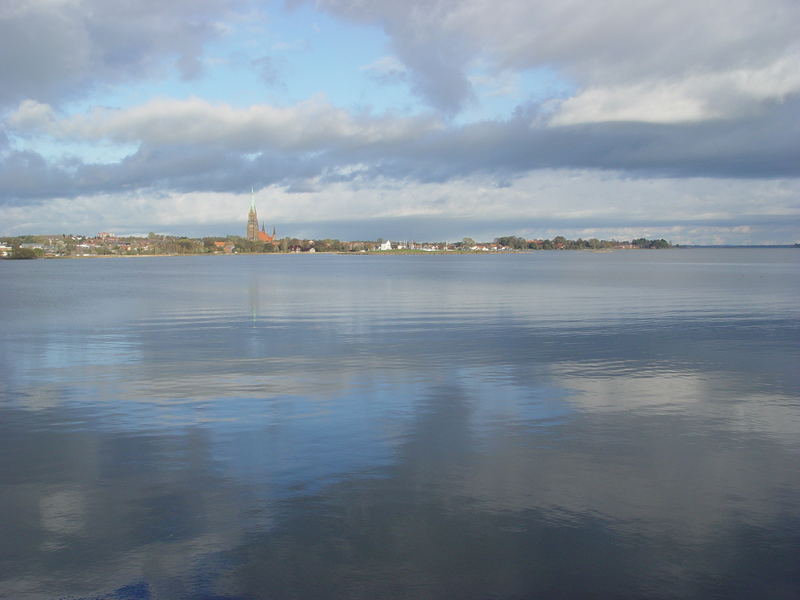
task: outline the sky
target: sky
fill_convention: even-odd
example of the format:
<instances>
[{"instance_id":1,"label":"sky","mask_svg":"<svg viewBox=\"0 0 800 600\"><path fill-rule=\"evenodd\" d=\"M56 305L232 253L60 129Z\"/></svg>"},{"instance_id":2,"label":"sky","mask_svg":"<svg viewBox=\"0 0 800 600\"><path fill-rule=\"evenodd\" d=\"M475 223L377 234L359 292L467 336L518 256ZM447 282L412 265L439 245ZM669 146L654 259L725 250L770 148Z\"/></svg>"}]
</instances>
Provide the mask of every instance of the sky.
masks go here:
<instances>
[{"instance_id":1,"label":"sky","mask_svg":"<svg viewBox=\"0 0 800 600\"><path fill-rule=\"evenodd\" d=\"M625 239L662 237L682 244L785 244L800 241L800 4L795 0L549 0L293 0L270 2L239 0L0 0L0 235L113 232L122 235L153 232L193 236L243 234L252 189L261 219L280 236L351 239L456 240L466 236L482 241L501 236Z\"/></svg>"}]
</instances>

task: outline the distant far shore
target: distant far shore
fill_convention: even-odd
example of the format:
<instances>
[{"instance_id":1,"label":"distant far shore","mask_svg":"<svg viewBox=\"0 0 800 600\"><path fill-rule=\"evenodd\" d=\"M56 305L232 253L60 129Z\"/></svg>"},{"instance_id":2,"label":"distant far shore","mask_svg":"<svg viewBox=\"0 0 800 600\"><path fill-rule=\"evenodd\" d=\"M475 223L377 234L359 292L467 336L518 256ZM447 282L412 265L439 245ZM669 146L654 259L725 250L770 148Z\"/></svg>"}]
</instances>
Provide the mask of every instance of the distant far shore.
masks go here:
<instances>
[{"instance_id":1,"label":"distant far shore","mask_svg":"<svg viewBox=\"0 0 800 600\"><path fill-rule=\"evenodd\" d=\"M138 258L189 257L191 256L204 257L239 256L282 256L317 255L368 256L455 255L493 256L548 253L555 252L577 252L600 253L625 252L635 250L651 250L653 249L631 248L629 249L557 249L535 250L510 250L490 251L468 250L389 250L357 251L353 252L343 251L287 252L272 252L268 253L258 252L210 253L171 253L149 254L108 254L86 255L54 256L45 255L36 258L52 260L95 259ZM681 247L674 246L668 249L680 249ZM15 260L7 256L6 260Z\"/></svg>"},{"instance_id":2,"label":"distant far shore","mask_svg":"<svg viewBox=\"0 0 800 600\"><path fill-rule=\"evenodd\" d=\"M752 245L734 245L730 244L724 245L687 245L675 245L676 248L691 249L750 249L764 249L787 248L800 248L800 244L794 244Z\"/></svg>"},{"instance_id":3,"label":"distant far shore","mask_svg":"<svg viewBox=\"0 0 800 600\"><path fill-rule=\"evenodd\" d=\"M277 256L313 255L370 256L410 256L441 255L456 256L475 255L492 256L528 254L533 255L545 252L572 252L605 253L624 252L638 250L655 250L650 248L598 249L573 249L516 250L512 249L496 251L462 250L420 250L410 249L358 251L276 252L192 253L125 254L72 255L68 256L41 256L28 258L59 259L69 260L78 259L152 258L203 256L208 257L233 256ZM727 249L790 249L800 247L796 245L676 245L658 250ZM0 260L16 260L12 257L2 257Z\"/></svg>"},{"instance_id":4,"label":"distant far shore","mask_svg":"<svg viewBox=\"0 0 800 600\"><path fill-rule=\"evenodd\" d=\"M379 239L375 241L305 240L290 238L264 243L259 243L237 237L221 238L181 238L151 234L147 238L135 237L122 238L105 233L92 238L81 236L23 236L0 239L0 259L149 257L312 254L369 256L447 255L535 254L542 251L584 251L602 253L631 250L696 249L768 249L799 248L800 244L754 244L732 245L672 244L666 240L639 238L629 241L584 239L570 240L559 235L551 240L529 240L514 236L497 237L493 242L476 242L469 237L457 242L390 242Z\"/></svg>"}]
</instances>

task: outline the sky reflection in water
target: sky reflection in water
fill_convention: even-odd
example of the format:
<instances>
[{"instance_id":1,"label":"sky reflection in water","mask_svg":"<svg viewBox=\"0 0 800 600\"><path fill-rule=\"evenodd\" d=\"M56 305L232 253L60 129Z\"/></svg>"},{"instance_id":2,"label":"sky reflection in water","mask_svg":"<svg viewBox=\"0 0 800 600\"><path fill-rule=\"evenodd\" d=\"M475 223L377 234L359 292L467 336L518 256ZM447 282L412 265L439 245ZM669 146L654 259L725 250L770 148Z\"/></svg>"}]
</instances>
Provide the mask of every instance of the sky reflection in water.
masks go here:
<instances>
[{"instance_id":1,"label":"sky reflection in water","mask_svg":"<svg viewBox=\"0 0 800 600\"><path fill-rule=\"evenodd\" d=\"M797 597L800 532L798 353L800 270L792 250L678 250L657 252L552 253L512 256L339 257L335 256L204 257L0 263L6 298L0 354L0 525L0 591L13 598L276 598Z\"/></svg>"}]
</instances>

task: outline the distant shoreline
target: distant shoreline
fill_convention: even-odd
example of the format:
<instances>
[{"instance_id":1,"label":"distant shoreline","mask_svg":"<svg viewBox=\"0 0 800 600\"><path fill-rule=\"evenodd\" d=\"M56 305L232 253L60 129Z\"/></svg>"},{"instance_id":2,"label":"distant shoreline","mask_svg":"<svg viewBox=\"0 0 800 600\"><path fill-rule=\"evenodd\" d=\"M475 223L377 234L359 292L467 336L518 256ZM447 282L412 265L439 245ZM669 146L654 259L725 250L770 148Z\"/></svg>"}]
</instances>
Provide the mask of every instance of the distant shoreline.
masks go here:
<instances>
[{"instance_id":1,"label":"distant shoreline","mask_svg":"<svg viewBox=\"0 0 800 600\"><path fill-rule=\"evenodd\" d=\"M51 260L56 259L104 259L127 258L159 258L170 257L211 256L215 257L228 256L278 256L311 255L374 256L409 256L432 255L487 255L536 254L544 252L575 252L604 253L655 250L727 249L793 249L800 248L797 244L785 244L781 245L675 245L668 248L620 248L598 249L585 248L567 249L543 249L484 251L468 250L396 250L356 252L338 251L324 252L240 252L228 254L224 253L197 253L175 254L164 253L156 254L109 254L87 255L53 256L41 256L36 258ZM9 257L2 257L0 260L16 260Z\"/></svg>"},{"instance_id":2,"label":"distant shoreline","mask_svg":"<svg viewBox=\"0 0 800 600\"><path fill-rule=\"evenodd\" d=\"M765 249L788 248L799 248L798 244L778 244L774 245L674 245L675 248L692 249Z\"/></svg>"},{"instance_id":3,"label":"distant shoreline","mask_svg":"<svg viewBox=\"0 0 800 600\"><path fill-rule=\"evenodd\" d=\"M220 253L153 254L109 254L58 256L43 256L37 258L50 259L102 259L125 258L152 258L167 257L212 256L218 257L225 256L280 256L313 255L371 256L438 255L499 255L522 254L536 254L544 252L579 252L602 253L620 252L644 250L657 250L650 248L604 249L596 249L582 248L580 249L558 249L485 251L467 250L398 250L355 252L340 251L296 252L254 252ZM659 250L668 250L673 248L657 249Z\"/></svg>"}]
</instances>

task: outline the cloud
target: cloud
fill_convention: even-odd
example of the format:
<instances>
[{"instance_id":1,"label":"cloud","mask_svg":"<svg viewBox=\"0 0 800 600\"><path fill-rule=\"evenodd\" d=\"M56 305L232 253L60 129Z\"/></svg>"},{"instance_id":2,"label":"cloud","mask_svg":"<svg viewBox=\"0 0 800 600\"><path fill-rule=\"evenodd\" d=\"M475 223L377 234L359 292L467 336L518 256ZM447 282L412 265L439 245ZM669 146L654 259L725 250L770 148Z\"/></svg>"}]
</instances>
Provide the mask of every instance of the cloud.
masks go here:
<instances>
[{"instance_id":1,"label":"cloud","mask_svg":"<svg viewBox=\"0 0 800 600\"><path fill-rule=\"evenodd\" d=\"M20 131L33 131L31 132L45 131L50 130L57 118L53 109L50 105L39 102L35 100L25 99L18 107L15 111L9 114L6 121L9 126Z\"/></svg>"},{"instance_id":2,"label":"cloud","mask_svg":"<svg viewBox=\"0 0 800 600\"><path fill-rule=\"evenodd\" d=\"M202 70L200 58L205 44L225 33L219 23L245 2L226 0L172 0L166 3L155 0L86 0L52 1L20 0L0 7L0 72L4 78L0 90L0 106L14 104L26 99L35 99L43 102L58 103L65 99L83 96L99 86L133 80L158 73L167 64L174 64L184 78L196 78Z\"/></svg>"},{"instance_id":3,"label":"cloud","mask_svg":"<svg viewBox=\"0 0 800 600\"><path fill-rule=\"evenodd\" d=\"M397 58L405 64L416 92L437 109L459 111L475 93L467 75L477 61L494 65L494 70L526 71L548 66L587 92L586 105L599 95L612 108L607 115L595 108L590 120L633 119L654 122L703 116L709 97L709 87L703 80L710 79L718 100L731 91L740 103L754 104L766 98L775 100L800 90L800 82L794 72L800 45L795 25L800 19L800 4L787 0L715 0L699 3L688 0L656 0L645 3L629 0L600 3L577 0L556 3L543 1L509 0L500 9L491 0L466 0L462 2L410 0L402 3L386 0L365 3L357 0L315 0L314 5L342 18L381 27L389 37ZM657 90L647 97L633 100L636 110L622 111L615 107L628 103L636 86ZM667 117L660 102L652 102L655 96L679 98L683 104ZM587 111L568 106L570 123ZM711 114L730 115L722 102Z\"/></svg>"},{"instance_id":4,"label":"cloud","mask_svg":"<svg viewBox=\"0 0 800 600\"><path fill-rule=\"evenodd\" d=\"M562 102L552 122L558 125L610 121L633 121L657 123L671 123L692 122L713 119L726 119L749 115L763 109L763 102L781 102L800 93L800 52L760 68L750 69L744 68L708 74L697 74L670 81L660 80L644 80L632 84L613 86L598 85L589 87Z\"/></svg>"},{"instance_id":5,"label":"cloud","mask_svg":"<svg viewBox=\"0 0 800 600\"><path fill-rule=\"evenodd\" d=\"M509 96L519 92L519 87L517 78L514 74L504 71L499 73L491 75L474 75L469 78L472 85L477 88L485 90L486 96Z\"/></svg>"},{"instance_id":6,"label":"cloud","mask_svg":"<svg viewBox=\"0 0 800 600\"><path fill-rule=\"evenodd\" d=\"M26 100L6 120L15 139L126 145L135 149L119 161L96 165L79 159L48 159L36 151L12 148L0 155L0 197L6 202L21 202L29 199L143 189L188 192L208 191L235 192L256 185L306 186L312 177L318 187L342 181L367 186L370 181L389 180L402 184L453 181L479 174L505 186L534 171L558 169L598 169L641 177L783 178L800 176L800 127L794 119L800 100L795 98L770 106L770 110L732 120L658 124L633 122L556 125L541 119L536 106L521 109L505 120L446 126L433 116L351 113L317 98L291 106L254 105L243 108L200 100L156 100L126 109L91 109L85 113L62 117L48 105Z\"/></svg>"},{"instance_id":7,"label":"cloud","mask_svg":"<svg viewBox=\"0 0 800 600\"><path fill-rule=\"evenodd\" d=\"M404 79L419 96L446 116L456 114L475 98L477 79L547 68L579 87L579 95L564 105L560 123L636 120L661 123L736 115L765 101L778 100L800 91L796 68L800 46L793 24L800 20L800 4L786 0L713 0L699 4L689 0L640 2L616 0L609 5L573 0L556 4L542 1L508 0L501 11L489 0L395 2L382 0L366 3L354 0L316 0L313 5L338 17L379 27L387 34L392 55L367 67L376 76ZM72 0L68 2L37 2L26 0L0 10L0 68L4 81L0 94L0 105L12 105L29 98L55 105L63 99L85 95L96 87L153 76L172 64L188 79L201 74L203 47L231 30L229 22L238 21L250 8L250 0L178 0L167 3L150 0ZM274 62L259 64L268 81L274 81ZM489 72L479 76L474 71L478 67Z\"/></svg>"},{"instance_id":8,"label":"cloud","mask_svg":"<svg viewBox=\"0 0 800 600\"><path fill-rule=\"evenodd\" d=\"M408 70L395 56L384 56L369 64L362 66L360 69L377 82L382 83L397 83L407 81L408 75Z\"/></svg>"},{"instance_id":9,"label":"cloud","mask_svg":"<svg viewBox=\"0 0 800 600\"><path fill-rule=\"evenodd\" d=\"M541 170L515 180L511 187L498 187L491 176L475 175L438 183L400 182L388 179L365 181L326 181L320 177L296 175L297 186L255 186L259 214L269 226L277 225L280 234L315 237L416 239L420 240L457 239L467 235L480 240L508 234L551 238L557 235L626 239L638 237L664 237L678 243L711 243L719 239L744 243L786 243L794 240L800 227L800 213L796 201L800 188L797 181L688 179L630 179L613 172ZM132 232L160 231L198 235L240 233L249 201L249 184L258 181L259 169L238 172L239 191L183 191L165 192L116 184L113 191L67 197L54 195L53 199L25 205L0 204L0 220L5 234L52 230L54 222L65 232L103 231ZM208 163L209 175L204 187L212 188L220 174Z\"/></svg>"},{"instance_id":10,"label":"cloud","mask_svg":"<svg viewBox=\"0 0 800 600\"><path fill-rule=\"evenodd\" d=\"M8 124L22 133L43 133L61 140L105 140L121 143L135 142L151 145L199 145L221 147L242 152L250 152L265 148L274 148L291 151L319 151L330 145L366 145L412 137L424 130L437 127L437 121L429 117L414 117L394 118L390 116L353 115L326 102L321 96L289 107L279 107L263 104L240 109L224 103L213 103L197 98L182 100L161 99L124 110L96 108L85 114L59 119L50 107L33 101L24 101L8 118Z\"/></svg>"}]
</instances>

